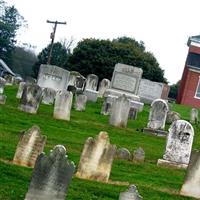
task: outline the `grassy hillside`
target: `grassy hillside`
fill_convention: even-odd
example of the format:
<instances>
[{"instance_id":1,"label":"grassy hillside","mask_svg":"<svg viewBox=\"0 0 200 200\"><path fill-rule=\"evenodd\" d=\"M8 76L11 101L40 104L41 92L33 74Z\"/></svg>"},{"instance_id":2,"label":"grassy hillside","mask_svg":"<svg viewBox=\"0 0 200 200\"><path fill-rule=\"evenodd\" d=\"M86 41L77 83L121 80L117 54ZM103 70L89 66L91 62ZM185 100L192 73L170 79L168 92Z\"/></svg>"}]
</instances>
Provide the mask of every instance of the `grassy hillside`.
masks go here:
<instances>
[{"instance_id":1,"label":"grassy hillside","mask_svg":"<svg viewBox=\"0 0 200 200\"><path fill-rule=\"evenodd\" d=\"M156 167L157 159L161 158L165 149L166 139L141 133L141 128L146 127L148 116L149 107L145 106L144 111L138 114L138 120L129 120L127 128L114 128L108 124L108 116L99 115L102 103L101 99L96 103L88 103L87 108L85 112L79 112L72 110L70 122L57 120L52 118L53 106L40 105L38 114L34 115L22 112L17 109L18 105L18 101L15 97L17 91L16 87L7 86L5 91L7 98L6 105L0 105L0 160L12 160L14 155L17 144L19 139L20 131L28 129L35 124L40 126L42 133L48 137L45 149L46 154L56 145L61 144L67 148L69 159L75 162L77 167L79 161L81 152L85 141L89 136L95 136L101 131L107 131L109 135L111 143L117 145L117 147L124 147L132 151L141 146L145 150L146 156L145 163L141 164L136 164L131 162L115 160L113 164L110 179L114 181L123 181L135 184L138 188L140 194L147 200L176 200L193 199L177 195L184 180L185 170L178 170L162 167ZM4 163L0 161L0 199L5 200L21 200L25 197L31 177L32 169ZM128 188L124 186L115 186L91 181L81 180L74 177L69 188L67 200L117 200L120 193ZM177 111L181 114L183 119L189 120L189 113L191 108L173 104L172 110ZM193 148L200 149L200 132L195 125L195 138Z\"/></svg>"}]
</instances>

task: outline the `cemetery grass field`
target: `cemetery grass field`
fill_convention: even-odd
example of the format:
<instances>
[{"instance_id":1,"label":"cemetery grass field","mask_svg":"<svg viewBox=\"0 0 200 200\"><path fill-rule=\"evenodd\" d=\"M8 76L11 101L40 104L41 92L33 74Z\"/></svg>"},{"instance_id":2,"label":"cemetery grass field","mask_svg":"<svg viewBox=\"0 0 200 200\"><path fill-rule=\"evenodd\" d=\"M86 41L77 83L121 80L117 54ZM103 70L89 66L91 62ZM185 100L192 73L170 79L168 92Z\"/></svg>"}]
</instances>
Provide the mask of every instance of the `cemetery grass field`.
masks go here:
<instances>
[{"instance_id":1,"label":"cemetery grass field","mask_svg":"<svg viewBox=\"0 0 200 200\"><path fill-rule=\"evenodd\" d=\"M140 164L127 161L114 160L110 178L113 181L129 182L131 184L135 184L144 200L179 200L194 199L187 197L179 196L178 193L182 185L186 171L156 166L158 158L162 158L165 148L166 139L141 133L141 129L147 125L149 106L145 106L144 111L138 114L137 121L129 120L127 128L114 128L108 124L109 116L100 115L102 100L98 100L98 103L88 103L85 112L78 112L73 109L71 113L71 121L69 122L53 119L53 106L41 105L37 115L25 113L17 109L19 100L15 98L17 90L16 86L8 86L4 89L7 96L7 101L5 105L0 105L0 196L0 200L23 200L27 191L31 179L32 169L24 167L17 166L10 163L13 158L18 141L19 141L20 131L29 129L34 125L38 125L41 129L42 134L47 136L47 143L45 147L45 153L49 154L49 150L58 144L64 145L67 149L69 159L73 161L77 167L85 140L90 136L95 137L101 131L107 131L110 138L110 142L118 147L124 147L133 152L136 148L141 147L145 150L146 155L144 163ZM73 177L72 181L69 187L67 198L69 200L118 200L120 192L124 191L129 187L125 186L118 186L80 179ZM184 120L189 120L190 107L173 104L172 110L179 112ZM193 149L200 149L200 133L198 125L194 125L195 135Z\"/></svg>"}]
</instances>

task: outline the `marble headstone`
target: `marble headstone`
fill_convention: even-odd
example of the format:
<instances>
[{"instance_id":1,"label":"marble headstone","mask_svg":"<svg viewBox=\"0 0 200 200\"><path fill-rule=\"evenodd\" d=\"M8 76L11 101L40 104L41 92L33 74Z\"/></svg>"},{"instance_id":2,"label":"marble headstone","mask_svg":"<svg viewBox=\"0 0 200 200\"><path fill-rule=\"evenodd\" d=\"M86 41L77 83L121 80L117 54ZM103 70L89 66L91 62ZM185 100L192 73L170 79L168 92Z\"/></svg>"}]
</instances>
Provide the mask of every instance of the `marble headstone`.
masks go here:
<instances>
[{"instance_id":1,"label":"marble headstone","mask_svg":"<svg viewBox=\"0 0 200 200\"><path fill-rule=\"evenodd\" d=\"M194 108L192 108L190 114L190 122L193 123L197 123L198 121L198 109Z\"/></svg>"},{"instance_id":2,"label":"marble headstone","mask_svg":"<svg viewBox=\"0 0 200 200\"><path fill-rule=\"evenodd\" d=\"M167 137L167 140L165 152L163 156L163 159L159 159L158 161L158 165L166 165L179 168L187 168L188 163L189 163L192 147L194 134L194 130L191 124L188 122L184 120L178 120L173 122L169 129L169 133Z\"/></svg>"},{"instance_id":3,"label":"marble headstone","mask_svg":"<svg viewBox=\"0 0 200 200\"><path fill-rule=\"evenodd\" d=\"M113 160L115 155L116 150L116 146L115 145L111 145L109 139L108 134L105 132L100 132L98 136L94 139L95 138L90 137L86 140L81 156L79 164L77 173L76 174L77 177L85 179L90 179L94 180L107 182L109 178Z\"/></svg>"},{"instance_id":4,"label":"marble headstone","mask_svg":"<svg viewBox=\"0 0 200 200\"><path fill-rule=\"evenodd\" d=\"M87 96L82 94L77 94L75 97L75 110L78 111L85 111L87 100Z\"/></svg>"},{"instance_id":5,"label":"marble headstone","mask_svg":"<svg viewBox=\"0 0 200 200\"><path fill-rule=\"evenodd\" d=\"M140 147L134 151L133 154L133 161L136 162L144 162L145 158L145 151Z\"/></svg>"},{"instance_id":6,"label":"marble headstone","mask_svg":"<svg viewBox=\"0 0 200 200\"><path fill-rule=\"evenodd\" d=\"M127 125L128 118L130 109L130 103L126 96L125 95L121 95L123 96L118 97L114 102L111 109L111 113L109 121L110 124L117 127L126 127Z\"/></svg>"},{"instance_id":7,"label":"marble headstone","mask_svg":"<svg viewBox=\"0 0 200 200\"><path fill-rule=\"evenodd\" d=\"M200 199L200 164L200 152L198 151L193 151L191 155L190 161L187 170L187 172L184 183L182 186L180 193L181 195L193 197L199 199Z\"/></svg>"},{"instance_id":8,"label":"marble headstone","mask_svg":"<svg viewBox=\"0 0 200 200\"><path fill-rule=\"evenodd\" d=\"M50 105L54 103L54 100L56 95L56 91L54 89L48 88L44 88L43 91L42 103L48 105Z\"/></svg>"},{"instance_id":9,"label":"marble headstone","mask_svg":"<svg viewBox=\"0 0 200 200\"><path fill-rule=\"evenodd\" d=\"M139 194L137 189L135 185L130 185L128 190L124 192L121 192L119 198L119 200L141 200L143 199Z\"/></svg>"},{"instance_id":10,"label":"marble headstone","mask_svg":"<svg viewBox=\"0 0 200 200\"><path fill-rule=\"evenodd\" d=\"M6 84L6 80L4 78L0 77L0 94L3 94L5 85Z\"/></svg>"},{"instance_id":11,"label":"marble headstone","mask_svg":"<svg viewBox=\"0 0 200 200\"><path fill-rule=\"evenodd\" d=\"M117 159L126 160L130 160L131 159L131 155L129 150L125 148L120 148L118 149L117 149L116 153L116 157Z\"/></svg>"},{"instance_id":12,"label":"marble headstone","mask_svg":"<svg viewBox=\"0 0 200 200\"><path fill-rule=\"evenodd\" d=\"M37 159L38 155L40 155L43 151L46 141L46 136L41 135L40 130L41 129L37 126L33 126L32 128L27 131L23 132L18 143L14 157L13 162L14 163L18 165L32 167L34 167L36 159Z\"/></svg>"},{"instance_id":13,"label":"marble headstone","mask_svg":"<svg viewBox=\"0 0 200 200\"><path fill-rule=\"evenodd\" d=\"M100 83L99 85L98 92L98 97L103 97L106 90L107 89L110 87L110 80L104 78Z\"/></svg>"},{"instance_id":14,"label":"marble headstone","mask_svg":"<svg viewBox=\"0 0 200 200\"><path fill-rule=\"evenodd\" d=\"M24 87L26 83L24 82L20 82L18 88L17 95L16 93L16 98L21 99L24 88Z\"/></svg>"},{"instance_id":15,"label":"marble headstone","mask_svg":"<svg viewBox=\"0 0 200 200\"><path fill-rule=\"evenodd\" d=\"M168 111L167 116L166 123L169 124L173 123L174 121L179 120L181 119L181 115L177 112L172 111Z\"/></svg>"},{"instance_id":16,"label":"marble headstone","mask_svg":"<svg viewBox=\"0 0 200 200\"><path fill-rule=\"evenodd\" d=\"M152 102L150 111L148 124L147 127L151 129L164 129L165 127L165 125L167 114L169 110L168 104L167 104L165 100L159 99L157 99Z\"/></svg>"},{"instance_id":17,"label":"marble headstone","mask_svg":"<svg viewBox=\"0 0 200 200\"><path fill-rule=\"evenodd\" d=\"M75 169L73 162L69 161L66 155L66 151L65 147L61 145L56 145L53 150L51 150L49 155L46 155L43 153L38 156L33 172L32 177L28 191L26 195L25 200L65 200L69 186L70 183Z\"/></svg>"},{"instance_id":18,"label":"marble headstone","mask_svg":"<svg viewBox=\"0 0 200 200\"><path fill-rule=\"evenodd\" d=\"M34 114L38 112L37 111L39 107L40 103L42 99L42 88L35 84L25 84L24 87L21 99L20 98L20 102L19 109L25 112L32 113Z\"/></svg>"},{"instance_id":19,"label":"marble headstone","mask_svg":"<svg viewBox=\"0 0 200 200\"><path fill-rule=\"evenodd\" d=\"M70 117L71 109L72 105L73 95L71 92L65 90L57 92L55 100L54 109L54 118L59 119L70 121Z\"/></svg>"}]
</instances>

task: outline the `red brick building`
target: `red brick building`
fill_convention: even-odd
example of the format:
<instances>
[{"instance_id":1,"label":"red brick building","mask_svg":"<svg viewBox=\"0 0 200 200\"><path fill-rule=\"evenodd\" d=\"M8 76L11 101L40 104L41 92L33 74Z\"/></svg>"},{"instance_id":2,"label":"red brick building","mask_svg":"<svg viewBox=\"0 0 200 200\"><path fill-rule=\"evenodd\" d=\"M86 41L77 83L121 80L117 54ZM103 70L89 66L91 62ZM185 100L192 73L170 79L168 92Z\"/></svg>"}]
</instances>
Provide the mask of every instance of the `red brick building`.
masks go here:
<instances>
[{"instance_id":1,"label":"red brick building","mask_svg":"<svg viewBox=\"0 0 200 200\"><path fill-rule=\"evenodd\" d=\"M177 103L180 104L189 105L193 107L200 108L200 35L196 36L193 36L188 39L188 45L189 49L186 61L185 66L180 84L180 85L177 98Z\"/></svg>"}]
</instances>

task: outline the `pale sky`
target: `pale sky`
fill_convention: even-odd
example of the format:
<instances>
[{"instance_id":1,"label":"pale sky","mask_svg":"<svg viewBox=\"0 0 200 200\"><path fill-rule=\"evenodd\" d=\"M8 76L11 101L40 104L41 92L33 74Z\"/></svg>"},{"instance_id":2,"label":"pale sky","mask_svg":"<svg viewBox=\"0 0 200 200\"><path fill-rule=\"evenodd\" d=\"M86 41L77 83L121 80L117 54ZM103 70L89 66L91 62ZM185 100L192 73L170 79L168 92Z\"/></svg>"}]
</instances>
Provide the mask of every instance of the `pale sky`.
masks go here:
<instances>
[{"instance_id":1,"label":"pale sky","mask_svg":"<svg viewBox=\"0 0 200 200\"><path fill-rule=\"evenodd\" d=\"M76 43L84 38L111 39L123 36L133 37L138 41L142 40L145 44L147 50L153 53L157 59L161 68L165 70L165 76L171 84L176 82L181 78L188 50L187 43L188 37L200 34L200 25L199 21L200 17L200 0L56 0L4 0L10 4L14 4L20 13L28 21L28 28L22 31L18 37L18 40L23 43L29 43L32 45L37 46L36 51L38 52L50 42L50 34L52 31L52 25L46 23L47 19L51 20L66 21L68 25L59 25L57 29L55 41L59 41L64 38L69 39L73 37Z\"/></svg>"}]
</instances>

